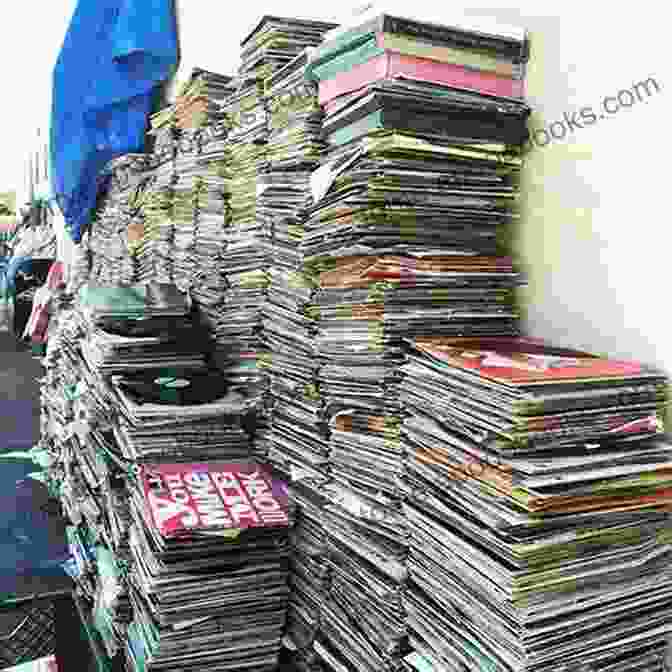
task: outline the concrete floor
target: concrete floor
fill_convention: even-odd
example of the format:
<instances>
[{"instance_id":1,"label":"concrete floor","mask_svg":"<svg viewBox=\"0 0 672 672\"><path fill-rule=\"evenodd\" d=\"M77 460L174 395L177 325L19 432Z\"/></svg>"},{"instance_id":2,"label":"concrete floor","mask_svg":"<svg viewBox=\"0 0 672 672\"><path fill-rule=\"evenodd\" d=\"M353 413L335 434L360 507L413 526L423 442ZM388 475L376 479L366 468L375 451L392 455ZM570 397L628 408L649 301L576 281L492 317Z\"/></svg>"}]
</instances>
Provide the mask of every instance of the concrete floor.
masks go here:
<instances>
[{"instance_id":1,"label":"concrete floor","mask_svg":"<svg viewBox=\"0 0 672 672\"><path fill-rule=\"evenodd\" d=\"M39 441L39 385L38 381L42 374L42 367L29 349L18 344L12 334L0 333L0 409L2 421L0 432L2 439L0 450L24 449Z\"/></svg>"},{"instance_id":2,"label":"concrete floor","mask_svg":"<svg viewBox=\"0 0 672 672\"><path fill-rule=\"evenodd\" d=\"M29 450L39 439L40 402L39 381L43 371L38 359L33 356L30 348L18 344L12 334L0 333L0 424L0 452L8 451ZM22 594L37 593L69 585L68 580L61 581L34 575L22 575L17 582L17 593ZM0 475L0 487L4 489L14 487L16 480L24 475L15 470L26 470L20 465L3 465Z\"/></svg>"}]
</instances>

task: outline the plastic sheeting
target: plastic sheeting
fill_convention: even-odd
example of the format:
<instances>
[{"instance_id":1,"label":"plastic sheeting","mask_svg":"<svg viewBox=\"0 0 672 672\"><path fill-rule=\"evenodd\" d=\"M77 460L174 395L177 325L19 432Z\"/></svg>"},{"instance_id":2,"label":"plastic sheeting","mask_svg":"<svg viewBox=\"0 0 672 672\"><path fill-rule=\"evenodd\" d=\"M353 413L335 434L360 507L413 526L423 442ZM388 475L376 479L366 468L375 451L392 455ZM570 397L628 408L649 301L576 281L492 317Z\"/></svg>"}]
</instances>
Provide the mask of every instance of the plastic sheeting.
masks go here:
<instances>
[{"instance_id":1,"label":"plastic sheeting","mask_svg":"<svg viewBox=\"0 0 672 672\"><path fill-rule=\"evenodd\" d=\"M90 220L95 205L100 174L106 163L119 155L144 150L146 124L156 87L171 75L178 60L177 35L173 0L79 0L54 70L51 133L51 163L52 187L72 238L77 243Z\"/></svg>"}]
</instances>

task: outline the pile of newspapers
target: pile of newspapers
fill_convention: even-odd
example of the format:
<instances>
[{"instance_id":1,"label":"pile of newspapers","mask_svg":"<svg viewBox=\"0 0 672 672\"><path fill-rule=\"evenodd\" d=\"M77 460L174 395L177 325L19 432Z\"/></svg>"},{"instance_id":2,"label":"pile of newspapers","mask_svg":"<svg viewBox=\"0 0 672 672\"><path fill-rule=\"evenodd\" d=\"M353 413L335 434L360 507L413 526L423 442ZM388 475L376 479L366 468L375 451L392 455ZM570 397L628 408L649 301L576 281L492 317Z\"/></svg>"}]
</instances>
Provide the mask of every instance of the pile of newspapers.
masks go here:
<instances>
[{"instance_id":1,"label":"pile of newspapers","mask_svg":"<svg viewBox=\"0 0 672 672\"><path fill-rule=\"evenodd\" d=\"M211 671L272 670L277 668L289 590L287 582L290 516L286 486L275 480L261 467L251 464L211 462L207 464L163 464L142 467L134 480L131 503L133 522L130 540L133 562L129 585L134 617L130 627L126 653L130 670L157 670L170 669Z\"/></svg>"},{"instance_id":2,"label":"pile of newspapers","mask_svg":"<svg viewBox=\"0 0 672 672\"><path fill-rule=\"evenodd\" d=\"M226 165L230 209L222 266L226 287L216 338L224 366L229 375L264 388L269 384L264 370L269 354L264 329L268 321L265 309L270 281L272 246L270 238L274 222L282 212L291 212L305 200L308 175L305 165L300 172L277 174L271 159L277 155L296 156L296 125L280 118L287 115L289 109L278 110L278 94L303 78L302 64L295 61L307 47L318 43L323 32L333 26L329 24L265 16L242 44L240 75L234 81L236 92L226 100L225 107L231 127L227 138ZM255 448L259 454L264 455L268 445L269 419L268 414L257 418ZM299 126L307 128L306 137L319 133L319 128L302 119ZM301 161L288 167L295 170L300 168ZM279 79L274 79L277 70Z\"/></svg>"},{"instance_id":3,"label":"pile of newspapers","mask_svg":"<svg viewBox=\"0 0 672 672\"><path fill-rule=\"evenodd\" d=\"M52 470L63 506L71 522L69 533L80 596L89 607L90 618L109 658L127 659L128 669L157 669L172 660L183 669L212 669L213 661L223 661L221 669L272 668L277 662L287 612L290 522L286 485L271 478L252 461L247 417L260 401L243 388L235 388L207 358L209 338L194 320L190 298L172 285L150 284L112 287L86 283L73 304L58 314L55 337L49 341L42 392L43 446L54 456Z\"/></svg>"},{"instance_id":4,"label":"pile of newspapers","mask_svg":"<svg viewBox=\"0 0 672 672\"><path fill-rule=\"evenodd\" d=\"M319 45L325 32L334 28L336 24L319 21L265 15L248 35L241 41L241 64L239 70L239 74L261 80L267 80L297 55L305 49Z\"/></svg>"},{"instance_id":5,"label":"pile of newspapers","mask_svg":"<svg viewBox=\"0 0 672 672\"><path fill-rule=\"evenodd\" d=\"M112 161L106 167L106 189L93 223L88 245L91 257L90 277L92 281L107 285L132 284L138 275L137 260L144 231L138 205L142 197L147 178L148 158L146 154L128 154Z\"/></svg>"},{"instance_id":6,"label":"pile of newspapers","mask_svg":"<svg viewBox=\"0 0 672 672\"><path fill-rule=\"evenodd\" d=\"M404 601L410 532L403 501L404 448L400 434L404 411L400 393L405 338L413 336L513 336L519 331L514 291L519 281L505 244L515 221L519 171L529 109L521 97L527 46L525 33L482 36L470 29L413 21L377 14L326 34L324 43L309 54L305 77L316 85L324 111L323 134L329 150L311 179L311 201L300 227L299 255L312 287L307 312L317 321L314 342L319 399L329 431L328 462L330 481L319 489L327 501L322 513L327 536L330 589L321 604L320 627L312 649L328 669L377 670L397 669L410 651ZM495 92L489 87L494 79L512 83ZM398 69L389 65L398 58L403 63Z\"/></svg>"},{"instance_id":7,"label":"pile of newspapers","mask_svg":"<svg viewBox=\"0 0 672 672\"><path fill-rule=\"evenodd\" d=\"M434 671L450 668L520 670L662 670L672 611L672 578L669 571L672 537L670 523L672 444L661 433L661 417L667 396L667 379L660 373L633 362L611 360L525 338L412 339L409 360L404 367L403 398L408 413L402 431L406 454L404 479L411 536L409 564L410 584L405 596L412 646Z\"/></svg>"},{"instance_id":8,"label":"pile of newspapers","mask_svg":"<svg viewBox=\"0 0 672 672\"><path fill-rule=\"evenodd\" d=\"M314 484L325 479L328 463L327 428L321 418L321 406L316 384L319 365L315 355L316 318L311 308L316 289L313 279L306 273L300 248L305 209L310 203L310 178L318 163L323 146L319 138L321 114L317 105L316 89L308 84L302 91L302 102L314 124L307 124L301 114L295 114L295 100L282 98L285 92L293 93L299 78L303 80L307 56L304 52L286 67L291 73L285 88L281 88L285 77L278 79L278 88L272 87L272 120L279 132L270 135L267 147L270 156L274 157L263 174L258 177L258 209L270 248L269 284L264 312L264 337L269 353L263 365L269 376L272 413L267 458L274 466L289 477L298 474L304 479L309 475ZM302 140L294 136L290 125L288 138L281 130L285 122L277 120L284 115L288 119L297 120Z\"/></svg>"}]
</instances>

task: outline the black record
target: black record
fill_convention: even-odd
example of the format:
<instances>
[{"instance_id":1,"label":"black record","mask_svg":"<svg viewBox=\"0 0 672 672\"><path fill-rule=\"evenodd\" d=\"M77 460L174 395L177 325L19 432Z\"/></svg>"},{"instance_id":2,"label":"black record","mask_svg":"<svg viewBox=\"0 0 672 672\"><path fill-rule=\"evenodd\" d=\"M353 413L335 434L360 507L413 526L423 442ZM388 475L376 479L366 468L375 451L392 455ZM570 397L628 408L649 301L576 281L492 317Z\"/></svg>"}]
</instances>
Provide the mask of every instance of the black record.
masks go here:
<instances>
[{"instance_id":1,"label":"black record","mask_svg":"<svg viewBox=\"0 0 672 672\"><path fill-rule=\"evenodd\" d=\"M149 403L187 406L191 405L213 403L226 395L228 385L226 380L220 373L211 371L181 373L159 371L154 373L148 372L124 376L118 380L118 387L137 404Z\"/></svg>"}]
</instances>

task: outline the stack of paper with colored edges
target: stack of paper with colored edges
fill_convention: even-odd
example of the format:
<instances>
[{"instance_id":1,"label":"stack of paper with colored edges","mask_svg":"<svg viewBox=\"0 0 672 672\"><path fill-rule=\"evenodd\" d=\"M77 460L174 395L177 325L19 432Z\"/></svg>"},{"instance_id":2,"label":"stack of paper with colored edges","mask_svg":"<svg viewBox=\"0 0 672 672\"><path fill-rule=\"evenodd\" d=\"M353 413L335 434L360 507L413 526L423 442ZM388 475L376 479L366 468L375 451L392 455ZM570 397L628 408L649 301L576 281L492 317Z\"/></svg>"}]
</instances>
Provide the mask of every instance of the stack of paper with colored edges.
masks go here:
<instances>
[{"instance_id":1,"label":"stack of paper with colored edges","mask_svg":"<svg viewBox=\"0 0 672 672\"><path fill-rule=\"evenodd\" d=\"M232 83L233 77L211 72L198 68L194 68L189 78L185 83L175 105L175 124L179 130L194 130L224 122L226 118L222 103L234 90Z\"/></svg>"},{"instance_id":2,"label":"stack of paper with colored edges","mask_svg":"<svg viewBox=\"0 0 672 672\"><path fill-rule=\"evenodd\" d=\"M269 116L268 161L273 170L283 170L306 164L318 162L326 146L322 138L322 125L323 111L318 103L316 86L304 78L308 60L307 49L284 67L268 78L265 83L267 106Z\"/></svg>"},{"instance_id":3,"label":"stack of paper with colored edges","mask_svg":"<svg viewBox=\"0 0 672 672\"><path fill-rule=\"evenodd\" d=\"M172 368L129 373L112 377L111 382L117 397L121 416L115 428L115 435L125 457L130 460L143 461L233 459L249 458L250 452L249 438L240 422L253 404L231 389L228 381L219 371L210 369L182 370Z\"/></svg>"},{"instance_id":4,"label":"stack of paper with colored edges","mask_svg":"<svg viewBox=\"0 0 672 672\"><path fill-rule=\"evenodd\" d=\"M220 307L220 316L215 335L222 352L222 364L234 379L260 385L264 378L257 366L257 356L264 349L261 334L262 309L265 301L267 283L268 251L264 241L263 228L257 217L257 175L265 160L266 114L264 106L260 79L240 79L236 93L227 100L226 108L232 125L228 138L226 177L229 207L221 265L227 290Z\"/></svg>"},{"instance_id":5,"label":"stack of paper with colored edges","mask_svg":"<svg viewBox=\"0 0 672 672\"><path fill-rule=\"evenodd\" d=\"M454 26L433 24L423 20L395 16L373 11L367 16L361 16L354 25L340 27L325 36L325 42L312 54L310 72L311 79L319 82L320 103L325 105L339 97L359 90L373 82L381 80L420 80L507 98L523 98L526 66L529 56L529 46L525 31L519 28L500 25L480 25L466 26L464 17Z\"/></svg>"},{"instance_id":6,"label":"stack of paper with colored edges","mask_svg":"<svg viewBox=\"0 0 672 672\"><path fill-rule=\"evenodd\" d=\"M190 317L172 318L136 319L109 319L87 324L87 335L81 345L82 353L90 368L106 375L130 370L174 367L178 369L194 369L205 367L208 349L208 334L194 325Z\"/></svg>"},{"instance_id":7,"label":"stack of paper with colored edges","mask_svg":"<svg viewBox=\"0 0 672 672\"><path fill-rule=\"evenodd\" d=\"M132 284L136 278L136 268L134 260L138 250L139 237L135 234L138 227L143 225L138 213L137 202L141 198L148 177L149 156L144 154L128 154L111 161L105 168L105 178L106 186L91 228L89 243L92 262L90 272L91 279L106 284Z\"/></svg>"},{"instance_id":8,"label":"stack of paper with colored edges","mask_svg":"<svg viewBox=\"0 0 672 672\"><path fill-rule=\"evenodd\" d=\"M286 487L256 464L206 464L166 465L142 469L134 489L132 507L134 523L131 535L133 563L130 579L134 616L126 653L131 670L160 670L169 669L213 671L272 670L277 667L289 590L287 583L290 515Z\"/></svg>"},{"instance_id":9,"label":"stack of paper with colored edges","mask_svg":"<svg viewBox=\"0 0 672 672\"><path fill-rule=\"evenodd\" d=\"M409 539L401 486L404 451L399 434L404 411L399 388L405 338L413 336L514 336L519 332L515 290L519 280L507 249L517 208L523 142L528 138L526 123L530 110L518 94L464 85L423 70L404 77L390 68L362 70L346 82L341 79L389 52L393 39L407 41L393 48L406 56L431 60L424 40L451 48L471 67L473 46L508 63L510 72L527 59L524 33L517 40L505 33L486 39L469 29L407 22L402 33L400 21L374 17L328 37L308 56L307 77L318 84L325 111L322 129L329 151L311 178L312 199L300 232L299 252L315 288L308 311L316 320L317 387L330 431L328 468L333 482L322 489L329 502L325 515L333 586L323 606L321 631L314 650L329 669L373 671L398 668L409 651L402 596L406 579L406 558Z\"/></svg>"},{"instance_id":10,"label":"stack of paper with colored edges","mask_svg":"<svg viewBox=\"0 0 672 672\"><path fill-rule=\"evenodd\" d=\"M336 24L324 22L265 15L251 32L241 43L241 62L240 73L249 76L264 78L269 77L275 71L284 66L307 47L313 47L320 44L326 32L335 28Z\"/></svg>"},{"instance_id":11,"label":"stack of paper with colored edges","mask_svg":"<svg viewBox=\"0 0 672 672\"><path fill-rule=\"evenodd\" d=\"M416 338L404 369L403 398L408 413L402 431L406 454L405 493L411 535L410 586L405 597L413 646L431 670L462 664L465 669L540 670L661 670L672 617L670 506L672 499L672 443L661 433L660 417L667 401L666 376L637 363L612 360L546 344L538 340L502 338L470 339Z\"/></svg>"}]
</instances>

